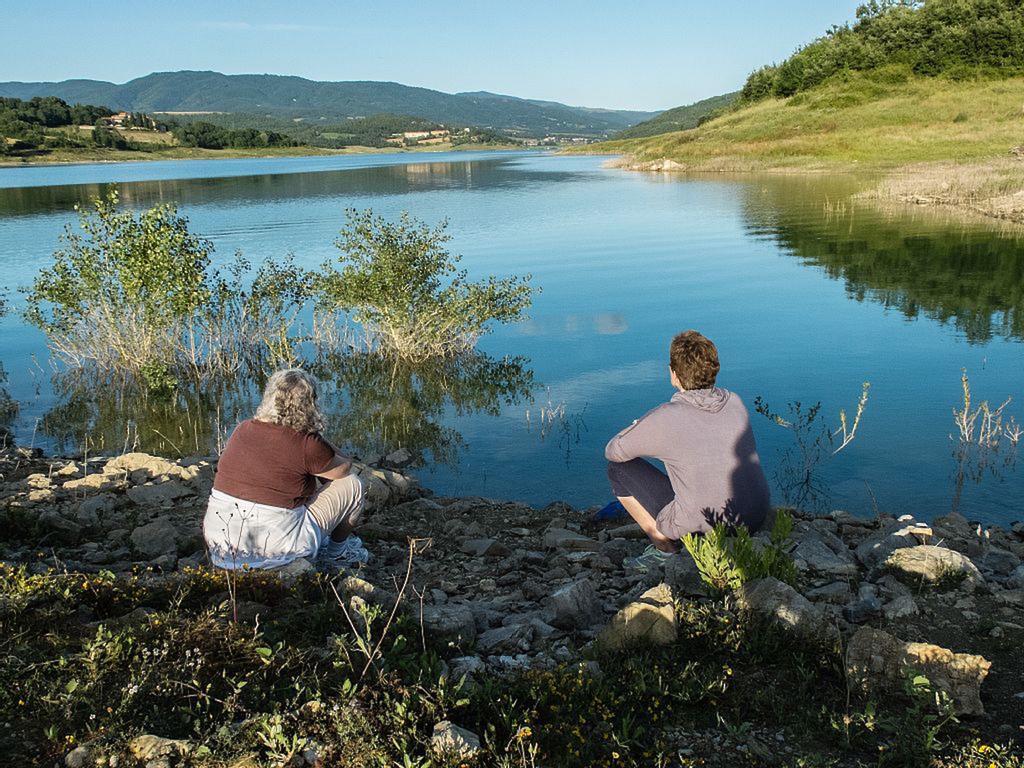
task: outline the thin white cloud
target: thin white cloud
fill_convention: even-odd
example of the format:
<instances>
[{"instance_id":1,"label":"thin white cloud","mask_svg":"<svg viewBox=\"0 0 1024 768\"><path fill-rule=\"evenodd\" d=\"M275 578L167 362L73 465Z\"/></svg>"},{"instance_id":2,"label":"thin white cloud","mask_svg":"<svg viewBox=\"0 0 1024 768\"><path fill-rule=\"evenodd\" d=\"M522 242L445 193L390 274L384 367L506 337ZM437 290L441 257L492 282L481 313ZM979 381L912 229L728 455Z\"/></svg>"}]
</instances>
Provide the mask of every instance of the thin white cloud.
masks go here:
<instances>
[{"instance_id":1,"label":"thin white cloud","mask_svg":"<svg viewBox=\"0 0 1024 768\"><path fill-rule=\"evenodd\" d=\"M324 31L331 28L326 26L289 23L259 23L255 24L245 21L201 21L198 26L205 28L225 31L248 32L301 32Z\"/></svg>"}]
</instances>

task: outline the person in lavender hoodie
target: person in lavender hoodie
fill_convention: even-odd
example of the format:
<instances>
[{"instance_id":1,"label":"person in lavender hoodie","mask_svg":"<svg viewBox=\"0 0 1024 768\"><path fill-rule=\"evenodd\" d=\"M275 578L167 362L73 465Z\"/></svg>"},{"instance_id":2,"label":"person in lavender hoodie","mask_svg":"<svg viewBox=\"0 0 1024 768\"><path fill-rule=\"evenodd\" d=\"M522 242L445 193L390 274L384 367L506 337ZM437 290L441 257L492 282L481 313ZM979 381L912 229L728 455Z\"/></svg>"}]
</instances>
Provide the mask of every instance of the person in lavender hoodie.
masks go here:
<instances>
[{"instance_id":1,"label":"person in lavender hoodie","mask_svg":"<svg viewBox=\"0 0 1024 768\"><path fill-rule=\"evenodd\" d=\"M614 494L652 542L635 563L641 571L653 566L679 550L681 537L689 533L702 534L720 522L732 527L744 525L754 532L762 525L770 509L770 492L759 458L747 408L736 394L715 385L720 366L716 345L699 333L692 330L678 334L670 343L670 382L677 390L668 402L656 407L614 436L605 448L609 478ZM667 475L643 458L652 458L664 463Z\"/></svg>"}]
</instances>

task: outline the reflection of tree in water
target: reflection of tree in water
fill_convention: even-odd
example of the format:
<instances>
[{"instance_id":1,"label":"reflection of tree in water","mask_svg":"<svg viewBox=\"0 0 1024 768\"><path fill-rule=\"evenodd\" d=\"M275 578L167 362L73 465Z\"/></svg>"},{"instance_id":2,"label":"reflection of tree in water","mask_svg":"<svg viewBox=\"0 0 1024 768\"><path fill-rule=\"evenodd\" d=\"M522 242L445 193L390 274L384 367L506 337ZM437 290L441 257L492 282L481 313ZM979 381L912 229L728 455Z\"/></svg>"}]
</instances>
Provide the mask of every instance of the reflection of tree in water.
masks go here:
<instances>
[{"instance_id":1,"label":"reflection of tree in water","mask_svg":"<svg viewBox=\"0 0 1024 768\"><path fill-rule=\"evenodd\" d=\"M205 455L216 451L237 421L250 415L257 389L248 383L207 382L200 388L182 387L169 394L153 394L139 387L112 384L65 372L55 378L55 391L61 401L43 416L38 426L40 432L53 440L57 454L72 451L103 452L138 450L172 456Z\"/></svg>"},{"instance_id":2,"label":"reflection of tree in water","mask_svg":"<svg viewBox=\"0 0 1024 768\"><path fill-rule=\"evenodd\" d=\"M972 342L985 342L996 336L1024 339L1024 237L934 215L914 216L902 210L892 216L866 205L844 201L832 206L823 201L822 184L788 180L750 187L745 209L746 225L758 235L769 237L806 263L823 268L830 277L844 280L849 295L859 301L870 299L913 319L921 315L943 323L951 322Z\"/></svg>"},{"instance_id":3,"label":"reflection of tree in water","mask_svg":"<svg viewBox=\"0 0 1024 768\"><path fill-rule=\"evenodd\" d=\"M498 416L503 406L513 405L530 396L533 385L533 375L524 358L497 359L475 352L457 356L413 363L374 353L352 353L324 356L309 367L324 383L327 390L324 407L328 417L328 435L344 441L362 455L381 455L403 447L411 452L415 464L425 463L428 452L433 462L454 464L464 443L462 435L442 422L447 409L460 416L475 413Z\"/></svg>"},{"instance_id":4,"label":"reflection of tree in water","mask_svg":"<svg viewBox=\"0 0 1024 768\"><path fill-rule=\"evenodd\" d=\"M382 455L401 447L410 450L415 463L422 464L430 454L432 461L454 463L464 442L460 434L442 422L448 408L458 415L479 413L497 416L503 407L530 397L534 377L523 358L496 359L477 352L418 364L398 361L379 354L347 352L320 356L306 367L323 381L323 408L328 419L327 436L363 455ZM61 402L42 418L38 430L55 442L57 452L79 451L104 452L135 450L181 456L214 453L237 422L252 415L263 381L205 383L201 389L181 388L168 395L156 396L137 389L106 385L83 377L63 374L55 382Z\"/></svg>"}]
</instances>

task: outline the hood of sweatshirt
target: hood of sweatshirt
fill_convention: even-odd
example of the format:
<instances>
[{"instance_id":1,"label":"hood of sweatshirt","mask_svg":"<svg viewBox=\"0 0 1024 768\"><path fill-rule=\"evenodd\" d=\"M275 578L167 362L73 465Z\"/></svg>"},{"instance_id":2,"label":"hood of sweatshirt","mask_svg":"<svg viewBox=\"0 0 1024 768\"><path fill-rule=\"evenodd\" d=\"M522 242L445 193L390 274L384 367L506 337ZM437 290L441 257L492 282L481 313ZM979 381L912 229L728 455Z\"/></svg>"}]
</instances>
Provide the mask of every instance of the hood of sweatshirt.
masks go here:
<instances>
[{"instance_id":1,"label":"hood of sweatshirt","mask_svg":"<svg viewBox=\"0 0 1024 768\"><path fill-rule=\"evenodd\" d=\"M731 395L729 391L719 387L706 389L688 390L677 391L671 398L671 402L683 403L710 413L717 413L721 411L729 400Z\"/></svg>"}]
</instances>

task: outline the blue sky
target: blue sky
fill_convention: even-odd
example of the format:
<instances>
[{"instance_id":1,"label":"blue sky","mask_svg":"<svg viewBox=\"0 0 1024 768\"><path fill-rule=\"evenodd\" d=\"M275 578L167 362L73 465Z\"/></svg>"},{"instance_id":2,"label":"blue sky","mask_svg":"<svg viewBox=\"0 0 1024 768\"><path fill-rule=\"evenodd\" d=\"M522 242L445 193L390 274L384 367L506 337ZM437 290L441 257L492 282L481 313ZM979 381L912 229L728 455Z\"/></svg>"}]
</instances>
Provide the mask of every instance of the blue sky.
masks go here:
<instances>
[{"instance_id":1,"label":"blue sky","mask_svg":"<svg viewBox=\"0 0 1024 768\"><path fill-rule=\"evenodd\" d=\"M4 8L0 50L0 80L52 80L88 78L121 82L155 71L202 68L229 73L260 72L297 75L320 80L389 80L446 91L485 90L588 106L648 109L668 108L737 88L752 68L784 57L834 24L852 19L858 0L720 0L711 3L686 0L581 1L577 0L447 2L377 1L215 2L191 0L84 3L79 0L51 0L45 3L12 3Z\"/></svg>"}]
</instances>

